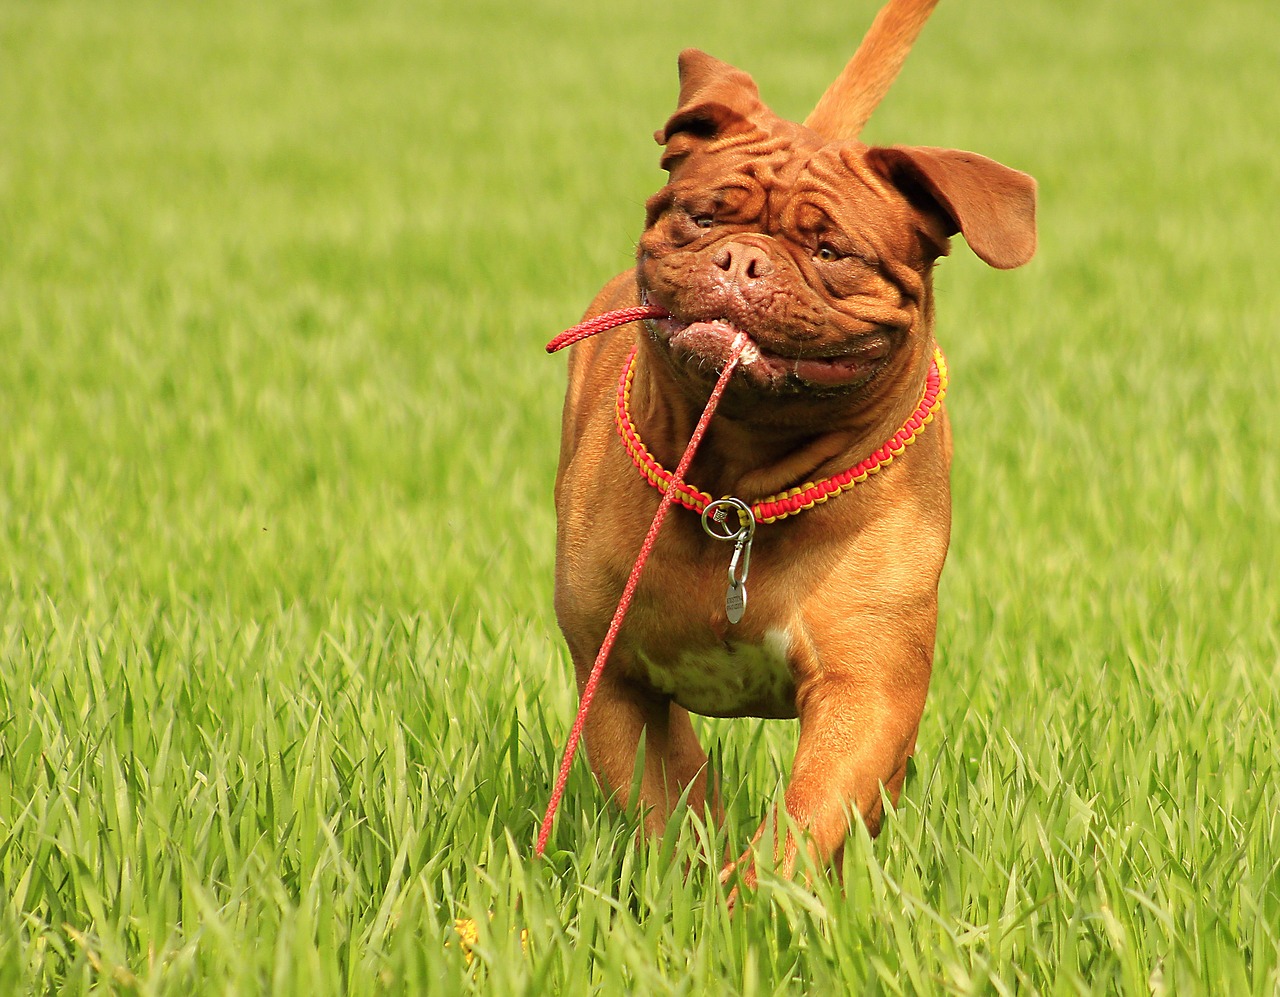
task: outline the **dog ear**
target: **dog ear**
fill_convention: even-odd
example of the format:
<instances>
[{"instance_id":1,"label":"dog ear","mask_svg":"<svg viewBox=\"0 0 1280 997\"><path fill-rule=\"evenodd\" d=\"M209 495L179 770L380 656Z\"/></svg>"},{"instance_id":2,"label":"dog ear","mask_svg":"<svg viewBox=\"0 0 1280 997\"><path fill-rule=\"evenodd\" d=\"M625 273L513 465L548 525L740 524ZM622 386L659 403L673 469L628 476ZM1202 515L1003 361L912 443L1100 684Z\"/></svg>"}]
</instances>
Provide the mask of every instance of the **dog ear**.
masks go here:
<instances>
[{"instance_id":1,"label":"dog ear","mask_svg":"<svg viewBox=\"0 0 1280 997\"><path fill-rule=\"evenodd\" d=\"M991 266L1006 270L1028 263L1036 250L1036 182L1031 176L974 153L940 148L895 146L867 150L867 162L917 206L940 213L948 228L946 235L961 232L976 255Z\"/></svg>"},{"instance_id":2,"label":"dog ear","mask_svg":"<svg viewBox=\"0 0 1280 997\"><path fill-rule=\"evenodd\" d=\"M678 108L663 128L655 133L655 140L666 147L661 163L663 169L669 170L702 143L736 134L746 129L757 129L760 115L771 114L760 99L758 89L749 74L696 49L687 49L679 56L680 95Z\"/></svg>"}]
</instances>

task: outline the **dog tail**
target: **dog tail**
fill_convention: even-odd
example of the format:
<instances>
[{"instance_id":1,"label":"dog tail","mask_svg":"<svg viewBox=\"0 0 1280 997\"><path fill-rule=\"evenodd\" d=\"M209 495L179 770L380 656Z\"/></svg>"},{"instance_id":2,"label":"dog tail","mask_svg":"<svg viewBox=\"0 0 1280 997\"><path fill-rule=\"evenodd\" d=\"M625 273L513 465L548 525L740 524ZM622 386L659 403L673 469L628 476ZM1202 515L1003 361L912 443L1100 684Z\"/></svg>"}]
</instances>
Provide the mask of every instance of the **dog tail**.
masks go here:
<instances>
[{"instance_id":1,"label":"dog tail","mask_svg":"<svg viewBox=\"0 0 1280 997\"><path fill-rule=\"evenodd\" d=\"M828 88L804 124L829 140L856 138L876 107L886 94L901 68L912 46L938 0L889 0L876 17L856 52L839 76Z\"/></svg>"}]
</instances>

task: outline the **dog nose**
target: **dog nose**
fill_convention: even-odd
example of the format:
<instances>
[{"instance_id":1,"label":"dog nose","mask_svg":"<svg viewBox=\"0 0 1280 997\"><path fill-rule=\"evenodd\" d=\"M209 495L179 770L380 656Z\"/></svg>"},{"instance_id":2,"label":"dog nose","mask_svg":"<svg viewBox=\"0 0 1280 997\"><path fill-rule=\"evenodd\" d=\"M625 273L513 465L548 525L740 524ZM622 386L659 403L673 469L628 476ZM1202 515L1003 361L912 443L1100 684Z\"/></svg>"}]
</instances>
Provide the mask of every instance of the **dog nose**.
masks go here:
<instances>
[{"instance_id":1,"label":"dog nose","mask_svg":"<svg viewBox=\"0 0 1280 997\"><path fill-rule=\"evenodd\" d=\"M748 243L730 242L720 247L713 258L714 264L725 272L732 282L744 287L759 279L769 276L773 271L774 267L767 253L759 247Z\"/></svg>"}]
</instances>

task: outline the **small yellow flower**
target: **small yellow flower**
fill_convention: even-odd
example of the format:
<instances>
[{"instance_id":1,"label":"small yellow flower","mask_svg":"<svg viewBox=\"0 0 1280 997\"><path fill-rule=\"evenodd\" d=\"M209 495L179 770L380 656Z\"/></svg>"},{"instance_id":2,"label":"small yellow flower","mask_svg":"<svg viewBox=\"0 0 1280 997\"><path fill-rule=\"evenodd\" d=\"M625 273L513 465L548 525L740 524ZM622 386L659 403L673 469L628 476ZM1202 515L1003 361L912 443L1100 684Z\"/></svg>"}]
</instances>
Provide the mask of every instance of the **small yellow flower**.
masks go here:
<instances>
[{"instance_id":1,"label":"small yellow flower","mask_svg":"<svg viewBox=\"0 0 1280 997\"><path fill-rule=\"evenodd\" d=\"M454 930L458 936L461 949L468 965L472 965L473 957L473 949L478 941L478 926L475 920L468 918L460 918L454 920ZM528 949L528 929L522 929L520 935L522 950L527 953ZM490 914L490 919L494 915Z\"/></svg>"}]
</instances>

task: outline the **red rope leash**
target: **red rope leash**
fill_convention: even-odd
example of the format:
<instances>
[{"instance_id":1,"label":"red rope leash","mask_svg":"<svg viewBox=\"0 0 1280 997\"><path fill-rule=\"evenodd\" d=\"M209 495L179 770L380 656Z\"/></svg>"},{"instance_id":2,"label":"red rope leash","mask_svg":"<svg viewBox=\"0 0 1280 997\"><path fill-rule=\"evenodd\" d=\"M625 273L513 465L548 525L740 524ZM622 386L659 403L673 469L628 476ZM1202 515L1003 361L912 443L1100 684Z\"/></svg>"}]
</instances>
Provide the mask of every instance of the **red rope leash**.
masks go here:
<instances>
[{"instance_id":1,"label":"red rope leash","mask_svg":"<svg viewBox=\"0 0 1280 997\"><path fill-rule=\"evenodd\" d=\"M561 801L587 716L605 665L631 603L642 572L667 513L675 501L679 484L683 479L748 340L744 333L737 333L730 357L721 373L687 446L667 486L624 588L623 592L580 698L580 705L566 745L560 768L535 846L535 857L541 857L544 853L556 812ZM646 306L641 306L602 314L563 333L548 344L547 351L552 352L594 334L638 319L665 316L666 311Z\"/></svg>"},{"instance_id":2,"label":"red rope leash","mask_svg":"<svg viewBox=\"0 0 1280 997\"><path fill-rule=\"evenodd\" d=\"M669 312L657 306L641 305L607 312L578 324L555 337L545 348L547 353L554 353L561 349L598 333L627 323L644 319L668 317Z\"/></svg>"}]
</instances>

